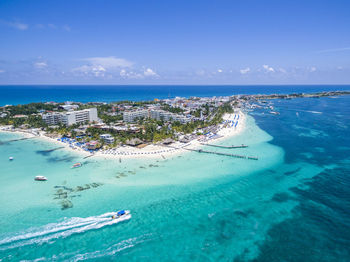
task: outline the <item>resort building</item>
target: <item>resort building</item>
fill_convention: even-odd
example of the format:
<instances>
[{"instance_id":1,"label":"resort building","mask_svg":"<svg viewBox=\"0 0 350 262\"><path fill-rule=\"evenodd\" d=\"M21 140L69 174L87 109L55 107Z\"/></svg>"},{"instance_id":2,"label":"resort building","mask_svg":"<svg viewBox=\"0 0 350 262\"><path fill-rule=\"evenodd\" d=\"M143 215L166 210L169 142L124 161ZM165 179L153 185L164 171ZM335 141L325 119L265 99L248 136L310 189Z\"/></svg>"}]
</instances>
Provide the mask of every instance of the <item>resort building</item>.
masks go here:
<instances>
[{"instance_id":1,"label":"resort building","mask_svg":"<svg viewBox=\"0 0 350 262\"><path fill-rule=\"evenodd\" d=\"M168 121L172 120L173 121L178 121L182 123L185 123L190 121L191 119L188 118L183 115L176 114L166 111L158 109L153 109L149 110L141 110L125 112L123 114L123 118L124 122L128 122L130 123L134 122L138 119L145 118L150 118L158 120Z\"/></svg>"},{"instance_id":2,"label":"resort building","mask_svg":"<svg viewBox=\"0 0 350 262\"><path fill-rule=\"evenodd\" d=\"M148 118L149 116L149 111L147 110L136 110L138 111L134 111L124 112L123 115L123 121L126 122L135 122L135 120L143 118Z\"/></svg>"},{"instance_id":3,"label":"resort building","mask_svg":"<svg viewBox=\"0 0 350 262\"><path fill-rule=\"evenodd\" d=\"M89 108L91 109L86 109L78 111L72 111L64 113L50 113L42 115L42 117L43 121L49 125L55 125L60 123L64 124L68 126L75 124L81 124L87 122L94 122L98 121L97 113L97 109L95 108Z\"/></svg>"},{"instance_id":4,"label":"resort building","mask_svg":"<svg viewBox=\"0 0 350 262\"><path fill-rule=\"evenodd\" d=\"M61 105L60 108L61 108L68 111L74 110L79 108L79 105L65 104L67 105Z\"/></svg>"},{"instance_id":5,"label":"resort building","mask_svg":"<svg viewBox=\"0 0 350 262\"><path fill-rule=\"evenodd\" d=\"M51 125L56 125L60 123L61 123L62 115L61 113L49 113L42 115L42 119L46 124Z\"/></svg>"},{"instance_id":6,"label":"resort building","mask_svg":"<svg viewBox=\"0 0 350 262\"><path fill-rule=\"evenodd\" d=\"M175 114L167 111L161 110L152 110L150 113L150 117L157 120L170 121L170 120L174 121L178 121L182 123L185 123L191 121L183 115Z\"/></svg>"},{"instance_id":7,"label":"resort building","mask_svg":"<svg viewBox=\"0 0 350 262\"><path fill-rule=\"evenodd\" d=\"M113 136L109 134L104 134L100 135L100 138L107 144L113 144L115 140Z\"/></svg>"}]
</instances>

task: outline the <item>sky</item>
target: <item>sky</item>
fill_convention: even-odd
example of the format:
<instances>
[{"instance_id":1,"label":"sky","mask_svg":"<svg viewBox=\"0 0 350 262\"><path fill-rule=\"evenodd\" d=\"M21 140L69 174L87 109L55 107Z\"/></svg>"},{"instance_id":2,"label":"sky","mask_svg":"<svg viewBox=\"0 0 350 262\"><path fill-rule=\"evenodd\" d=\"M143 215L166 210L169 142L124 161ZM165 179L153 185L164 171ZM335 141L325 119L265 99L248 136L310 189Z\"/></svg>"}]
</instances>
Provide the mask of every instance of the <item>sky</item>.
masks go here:
<instances>
[{"instance_id":1,"label":"sky","mask_svg":"<svg viewBox=\"0 0 350 262\"><path fill-rule=\"evenodd\" d=\"M175 0L120 0L34 0L0 0L0 85L17 84L233 84L350 84L350 1L346 0Z\"/></svg>"}]
</instances>

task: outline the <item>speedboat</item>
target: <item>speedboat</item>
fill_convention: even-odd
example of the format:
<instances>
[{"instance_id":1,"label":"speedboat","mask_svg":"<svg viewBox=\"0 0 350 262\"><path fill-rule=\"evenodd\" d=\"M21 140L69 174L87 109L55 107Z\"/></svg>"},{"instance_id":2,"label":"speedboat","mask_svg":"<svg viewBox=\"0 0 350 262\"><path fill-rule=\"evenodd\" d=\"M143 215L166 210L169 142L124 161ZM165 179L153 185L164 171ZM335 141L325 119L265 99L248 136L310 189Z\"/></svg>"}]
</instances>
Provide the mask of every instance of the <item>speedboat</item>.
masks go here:
<instances>
[{"instance_id":1,"label":"speedboat","mask_svg":"<svg viewBox=\"0 0 350 262\"><path fill-rule=\"evenodd\" d=\"M10 162L11 161L14 160L14 157L9 157Z\"/></svg>"},{"instance_id":2,"label":"speedboat","mask_svg":"<svg viewBox=\"0 0 350 262\"><path fill-rule=\"evenodd\" d=\"M37 181L47 181L47 178L44 176L39 175L35 177L34 180Z\"/></svg>"},{"instance_id":3,"label":"speedboat","mask_svg":"<svg viewBox=\"0 0 350 262\"><path fill-rule=\"evenodd\" d=\"M82 163L78 162L79 163L75 163L72 167L73 168L81 167L82 165Z\"/></svg>"},{"instance_id":4,"label":"speedboat","mask_svg":"<svg viewBox=\"0 0 350 262\"><path fill-rule=\"evenodd\" d=\"M111 218L113 219L117 219L128 216L130 213L130 211L128 210L120 210L118 211L114 214L113 214Z\"/></svg>"}]
</instances>

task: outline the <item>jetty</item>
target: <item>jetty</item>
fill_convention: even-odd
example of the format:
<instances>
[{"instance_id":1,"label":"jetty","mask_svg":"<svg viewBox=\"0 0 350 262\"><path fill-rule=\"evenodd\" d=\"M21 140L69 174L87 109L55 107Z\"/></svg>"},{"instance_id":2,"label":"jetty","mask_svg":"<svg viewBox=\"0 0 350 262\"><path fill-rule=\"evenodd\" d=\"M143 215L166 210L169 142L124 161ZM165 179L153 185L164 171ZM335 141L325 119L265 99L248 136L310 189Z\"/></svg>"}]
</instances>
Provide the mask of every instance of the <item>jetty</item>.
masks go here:
<instances>
[{"instance_id":1,"label":"jetty","mask_svg":"<svg viewBox=\"0 0 350 262\"><path fill-rule=\"evenodd\" d=\"M243 145L233 146L235 145L230 146L218 145L206 143L201 143L201 145L208 146L216 147L221 148L231 149L240 148L246 148L249 146L242 144Z\"/></svg>"},{"instance_id":2,"label":"jetty","mask_svg":"<svg viewBox=\"0 0 350 262\"><path fill-rule=\"evenodd\" d=\"M66 148L63 146L61 147L59 147L47 150L43 150L40 152L44 152L47 153L55 151L61 149Z\"/></svg>"},{"instance_id":3,"label":"jetty","mask_svg":"<svg viewBox=\"0 0 350 262\"><path fill-rule=\"evenodd\" d=\"M183 149L189 151L201 153L212 154L216 155L232 157L237 158L251 160L258 160L258 157L253 156L249 156L234 154L218 152L211 151L200 149L192 149L184 147L179 148L170 146L167 147L169 147L177 149Z\"/></svg>"},{"instance_id":4,"label":"jetty","mask_svg":"<svg viewBox=\"0 0 350 262\"><path fill-rule=\"evenodd\" d=\"M31 139L35 138L37 137L26 137L24 138L13 139L11 140L1 142L2 144L6 144L7 143L19 141Z\"/></svg>"}]
</instances>

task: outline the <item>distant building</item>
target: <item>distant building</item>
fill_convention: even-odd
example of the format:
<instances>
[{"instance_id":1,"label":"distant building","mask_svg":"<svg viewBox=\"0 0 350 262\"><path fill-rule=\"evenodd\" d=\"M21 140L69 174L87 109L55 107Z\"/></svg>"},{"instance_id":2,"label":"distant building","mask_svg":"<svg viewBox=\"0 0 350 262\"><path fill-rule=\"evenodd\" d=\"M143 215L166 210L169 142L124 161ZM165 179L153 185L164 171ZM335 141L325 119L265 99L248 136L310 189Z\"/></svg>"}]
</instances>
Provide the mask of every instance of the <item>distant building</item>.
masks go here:
<instances>
[{"instance_id":1,"label":"distant building","mask_svg":"<svg viewBox=\"0 0 350 262\"><path fill-rule=\"evenodd\" d=\"M101 136L100 134L100 137L105 143L109 144L113 144L115 140L113 136L109 134L102 134Z\"/></svg>"},{"instance_id":2,"label":"distant building","mask_svg":"<svg viewBox=\"0 0 350 262\"><path fill-rule=\"evenodd\" d=\"M67 105L61 105L60 108L61 108L68 111L74 110L79 108L79 105L65 104Z\"/></svg>"},{"instance_id":3,"label":"distant building","mask_svg":"<svg viewBox=\"0 0 350 262\"><path fill-rule=\"evenodd\" d=\"M123 115L123 121L126 122L135 122L135 120L143 118L148 118L149 116L149 111L147 110L136 110L138 111L134 111L124 112Z\"/></svg>"},{"instance_id":4,"label":"distant building","mask_svg":"<svg viewBox=\"0 0 350 262\"><path fill-rule=\"evenodd\" d=\"M173 121L178 121L182 123L185 123L190 121L191 119L188 118L183 115L171 113L171 112L166 111L158 109L151 109L150 111L148 110L141 110L125 112L123 114L123 118L124 122L128 122L130 123L134 122L138 119L145 118L150 118L158 120L168 121L172 120Z\"/></svg>"},{"instance_id":5,"label":"distant building","mask_svg":"<svg viewBox=\"0 0 350 262\"><path fill-rule=\"evenodd\" d=\"M12 117L15 118L28 118L28 116L27 115L19 114Z\"/></svg>"},{"instance_id":6,"label":"distant building","mask_svg":"<svg viewBox=\"0 0 350 262\"><path fill-rule=\"evenodd\" d=\"M60 123L64 124L68 126L75 124L81 124L85 122L91 122L98 121L97 113L97 109L95 108L89 108L91 109L86 109L78 111L72 111L64 113L50 113L42 115L42 117L43 121L49 125L56 125Z\"/></svg>"},{"instance_id":7,"label":"distant building","mask_svg":"<svg viewBox=\"0 0 350 262\"><path fill-rule=\"evenodd\" d=\"M161 110L151 110L150 115L150 117L157 120L170 121L170 120L174 121L178 121L182 123L185 123L190 121L190 119L185 117L184 115L175 114L167 111Z\"/></svg>"}]
</instances>

